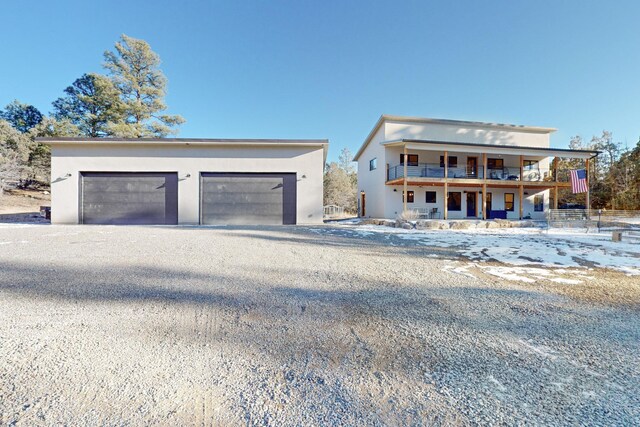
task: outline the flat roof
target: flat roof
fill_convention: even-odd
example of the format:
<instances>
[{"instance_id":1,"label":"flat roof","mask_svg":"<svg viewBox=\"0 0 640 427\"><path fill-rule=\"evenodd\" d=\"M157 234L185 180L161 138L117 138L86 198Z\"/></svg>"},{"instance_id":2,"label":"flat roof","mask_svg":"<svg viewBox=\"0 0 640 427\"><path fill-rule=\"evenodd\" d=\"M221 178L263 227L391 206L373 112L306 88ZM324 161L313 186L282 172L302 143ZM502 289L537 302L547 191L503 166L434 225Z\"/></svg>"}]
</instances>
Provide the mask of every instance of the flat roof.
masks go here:
<instances>
[{"instance_id":1,"label":"flat roof","mask_svg":"<svg viewBox=\"0 0 640 427\"><path fill-rule=\"evenodd\" d=\"M471 121L431 118L424 118L408 116L399 116L382 114L354 157L354 162L358 159L380 127L385 121L392 122L418 123L427 124L439 124L456 126L475 127L491 129L547 134L557 131L557 128L528 126L522 125Z\"/></svg>"},{"instance_id":2,"label":"flat roof","mask_svg":"<svg viewBox=\"0 0 640 427\"><path fill-rule=\"evenodd\" d=\"M79 137L40 137L35 140L51 145L88 142L110 144L114 143L123 144L154 144L163 145L214 144L234 145L235 144L243 145L250 144L263 144L276 145L280 144L303 145L328 145L328 139L224 139L202 138L115 138L109 137L101 138Z\"/></svg>"}]
</instances>

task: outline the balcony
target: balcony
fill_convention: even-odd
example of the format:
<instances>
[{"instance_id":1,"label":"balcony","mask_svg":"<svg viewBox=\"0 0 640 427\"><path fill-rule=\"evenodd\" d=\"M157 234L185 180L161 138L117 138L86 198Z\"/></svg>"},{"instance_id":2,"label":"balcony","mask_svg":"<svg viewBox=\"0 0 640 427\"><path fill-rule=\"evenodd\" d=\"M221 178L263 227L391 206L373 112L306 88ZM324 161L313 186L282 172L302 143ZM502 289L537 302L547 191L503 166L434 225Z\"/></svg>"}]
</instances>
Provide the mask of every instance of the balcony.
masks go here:
<instances>
[{"instance_id":1,"label":"balcony","mask_svg":"<svg viewBox=\"0 0 640 427\"><path fill-rule=\"evenodd\" d=\"M497 169L487 169L487 180L519 181L534 182L552 181L552 171L545 168L534 168L524 169L522 177L520 175L520 166L510 166ZM444 178L444 174L445 168L436 163L407 164L407 178ZM483 167L447 167L447 178L451 180L460 179L475 179L482 180L484 177ZM400 164L389 167L387 175L387 181L404 178L404 165Z\"/></svg>"}]
</instances>

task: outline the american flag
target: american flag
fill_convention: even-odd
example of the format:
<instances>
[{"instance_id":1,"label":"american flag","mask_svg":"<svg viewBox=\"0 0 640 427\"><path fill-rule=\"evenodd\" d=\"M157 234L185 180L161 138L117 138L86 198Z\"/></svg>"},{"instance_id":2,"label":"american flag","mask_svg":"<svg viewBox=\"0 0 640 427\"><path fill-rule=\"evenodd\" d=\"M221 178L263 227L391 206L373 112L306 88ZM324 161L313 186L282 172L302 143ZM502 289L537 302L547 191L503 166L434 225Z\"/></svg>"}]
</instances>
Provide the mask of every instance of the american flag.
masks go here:
<instances>
[{"instance_id":1,"label":"american flag","mask_svg":"<svg viewBox=\"0 0 640 427\"><path fill-rule=\"evenodd\" d=\"M582 169L582 170L570 170L571 187L574 194L580 193L584 193L588 191L587 184L587 177L586 170Z\"/></svg>"}]
</instances>

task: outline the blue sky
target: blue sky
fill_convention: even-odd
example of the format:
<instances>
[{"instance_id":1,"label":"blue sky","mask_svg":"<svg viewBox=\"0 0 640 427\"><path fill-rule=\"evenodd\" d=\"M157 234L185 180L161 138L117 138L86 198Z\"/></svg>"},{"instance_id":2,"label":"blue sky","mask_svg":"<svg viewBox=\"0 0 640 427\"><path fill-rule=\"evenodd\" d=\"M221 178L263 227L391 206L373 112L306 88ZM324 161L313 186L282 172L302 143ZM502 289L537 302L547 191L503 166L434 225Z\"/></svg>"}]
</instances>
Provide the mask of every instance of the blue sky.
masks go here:
<instances>
[{"instance_id":1,"label":"blue sky","mask_svg":"<svg viewBox=\"0 0 640 427\"><path fill-rule=\"evenodd\" d=\"M169 80L168 109L187 118L179 137L278 138L329 138L331 143L330 159L335 159L343 146L355 152L381 114L390 114L548 126L560 129L552 138L552 146L564 147L576 133L587 139L605 129L612 131L615 139L634 146L640 136L640 2L636 1L367 1L163 1L57 1L3 2L0 18L1 62L0 73L0 102L2 106L17 98L47 112L66 86L85 72L101 72L102 55L123 33L148 41L164 62L162 68Z\"/></svg>"}]
</instances>

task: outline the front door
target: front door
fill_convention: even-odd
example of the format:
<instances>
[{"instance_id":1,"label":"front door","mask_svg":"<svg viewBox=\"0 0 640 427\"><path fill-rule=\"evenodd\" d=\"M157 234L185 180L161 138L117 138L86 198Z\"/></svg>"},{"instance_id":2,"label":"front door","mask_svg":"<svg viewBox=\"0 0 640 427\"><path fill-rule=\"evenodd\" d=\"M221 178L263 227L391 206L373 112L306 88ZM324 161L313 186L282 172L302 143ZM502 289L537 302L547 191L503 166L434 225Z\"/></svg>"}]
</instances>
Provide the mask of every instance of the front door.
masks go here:
<instances>
[{"instance_id":1,"label":"front door","mask_svg":"<svg viewBox=\"0 0 640 427\"><path fill-rule=\"evenodd\" d=\"M361 192L361 217L365 217L366 212L365 208L366 202L365 192Z\"/></svg>"},{"instance_id":2,"label":"front door","mask_svg":"<svg viewBox=\"0 0 640 427\"><path fill-rule=\"evenodd\" d=\"M468 157L467 160L467 177L470 178L477 178L477 158L475 157Z\"/></svg>"},{"instance_id":3,"label":"front door","mask_svg":"<svg viewBox=\"0 0 640 427\"><path fill-rule=\"evenodd\" d=\"M466 199L467 213L466 217L475 217L476 215L476 199L477 193L473 192L468 192L467 195Z\"/></svg>"},{"instance_id":4,"label":"front door","mask_svg":"<svg viewBox=\"0 0 640 427\"><path fill-rule=\"evenodd\" d=\"M492 203L492 192L491 194L490 192L486 194L486 201L485 205L486 207L486 211L485 218L487 219L491 219Z\"/></svg>"}]
</instances>

